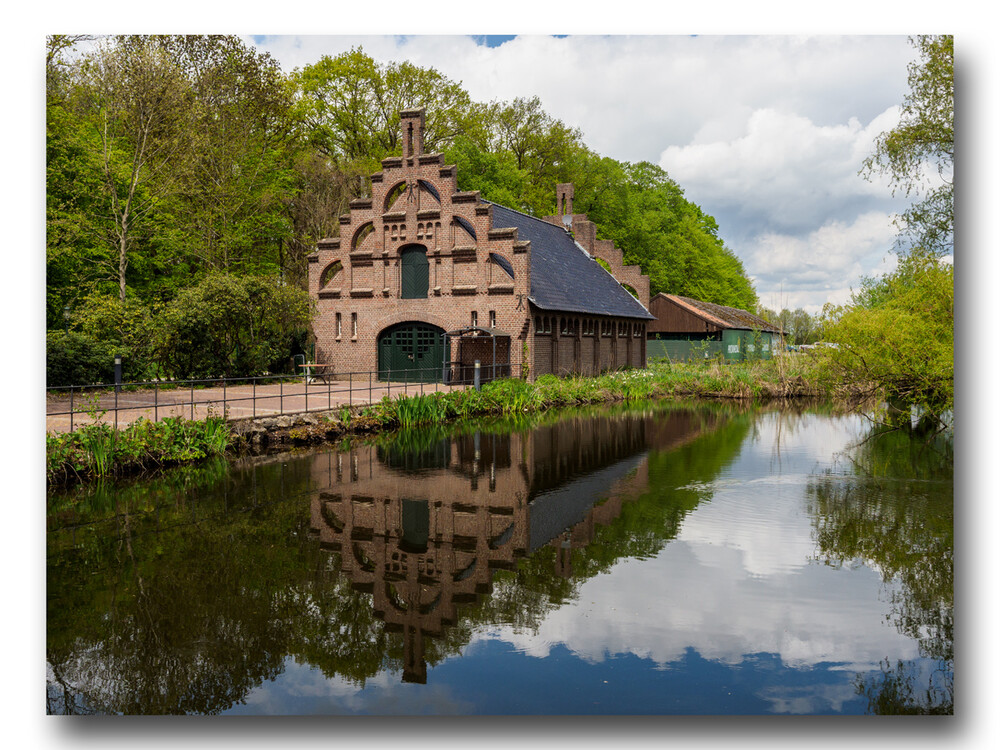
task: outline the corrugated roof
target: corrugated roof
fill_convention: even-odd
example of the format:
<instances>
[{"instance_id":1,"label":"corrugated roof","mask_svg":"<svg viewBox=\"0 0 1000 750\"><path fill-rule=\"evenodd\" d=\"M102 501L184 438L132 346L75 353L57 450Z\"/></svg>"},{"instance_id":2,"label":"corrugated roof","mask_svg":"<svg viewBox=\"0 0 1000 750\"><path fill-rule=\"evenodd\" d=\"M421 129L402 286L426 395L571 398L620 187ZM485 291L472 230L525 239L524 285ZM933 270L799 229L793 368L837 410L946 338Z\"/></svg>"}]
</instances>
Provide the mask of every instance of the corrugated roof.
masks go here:
<instances>
[{"instance_id":1,"label":"corrugated roof","mask_svg":"<svg viewBox=\"0 0 1000 750\"><path fill-rule=\"evenodd\" d=\"M593 258L582 249L564 228L493 203L493 228L517 228L519 240L531 240L531 284L530 301L540 309L598 315L651 319L655 318Z\"/></svg>"},{"instance_id":2,"label":"corrugated roof","mask_svg":"<svg viewBox=\"0 0 1000 750\"><path fill-rule=\"evenodd\" d=\"M768 331L778 333L779 329L760 317L743 310L675 295L662 294L664 298L671 300L695 314L718 326L725 328Z\"/></svg>"}]
</instances>

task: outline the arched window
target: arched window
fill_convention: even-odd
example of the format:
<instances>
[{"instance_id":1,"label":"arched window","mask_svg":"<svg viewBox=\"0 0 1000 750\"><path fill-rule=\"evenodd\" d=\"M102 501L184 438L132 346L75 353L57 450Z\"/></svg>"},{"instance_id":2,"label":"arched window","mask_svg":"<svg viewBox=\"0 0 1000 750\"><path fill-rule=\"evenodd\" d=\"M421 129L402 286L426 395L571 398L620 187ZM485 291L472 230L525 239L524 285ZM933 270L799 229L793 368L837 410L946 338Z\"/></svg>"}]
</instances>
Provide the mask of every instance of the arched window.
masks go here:
<instances>
[{"instance_id":1,"label":"arched window","mask_svg":"<svg viewBox=\"0 0 1000 750\"><path fill-rule=\"evenodd\" d=\"M321 274L319 287L322 289L327 286L334 277L342 270L343 266L341 260L336 260L325 268Z\"/></svg>"},{"instance_id":2,"label":"arched window","mask_svg":"<svg viewBox=\"0 0 1000 750\"><path fill-rule=\"evenodd\" d=\"M390 189L385 198L383 207L383 211L389 211L398 199L406 190L408 186L406 182L402 181Z\"/></svg>"},{"instance_id":3,"label":"arched window","mask_svg":"<svg viewBox=\"0 0 1000 750\"><path fill-rule=\"evenodd\" d=\"M427 298L429 286L429 267L425 248L417 246L402 249L400 262L401 272L401 297L405 299L420 299Z\"/></svg>"}]
</instances>

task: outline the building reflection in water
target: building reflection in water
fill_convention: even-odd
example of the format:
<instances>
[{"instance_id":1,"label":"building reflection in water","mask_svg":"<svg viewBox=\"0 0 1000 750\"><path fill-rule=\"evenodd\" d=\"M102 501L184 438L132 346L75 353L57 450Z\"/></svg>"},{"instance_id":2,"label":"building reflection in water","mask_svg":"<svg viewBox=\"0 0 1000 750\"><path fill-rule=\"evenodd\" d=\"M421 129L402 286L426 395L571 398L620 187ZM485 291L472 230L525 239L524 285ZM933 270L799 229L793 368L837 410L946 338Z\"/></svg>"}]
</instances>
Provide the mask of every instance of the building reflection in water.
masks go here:
<instances>
[{"instance_id":1,"label":"building reflection in water","mask_svg":"<svg viewBox=\"0 0 1000 750\"><path fill-rule=\"evenodd\" d=\"M524 433L495 434L482 432L446 438L416 447L359 445L346 452L317 455L313 470L319 492L312 501L311 525L324 547L341 552L341 569L357 590L372 594L374 610L391 631L402 632L404 645L403 681L425 683L424 637L440 637L446 628L457 621L457 607L489 592L494 569L513 569L519 559L546 545L555 546L557 574L571 575L571 551L591 543L597 526L610 524L620 513L623 504L648 487L648 451L673 449L714 428L718 419L701 412L678 412L569 419Z\"/></svg>"}]
</instances>

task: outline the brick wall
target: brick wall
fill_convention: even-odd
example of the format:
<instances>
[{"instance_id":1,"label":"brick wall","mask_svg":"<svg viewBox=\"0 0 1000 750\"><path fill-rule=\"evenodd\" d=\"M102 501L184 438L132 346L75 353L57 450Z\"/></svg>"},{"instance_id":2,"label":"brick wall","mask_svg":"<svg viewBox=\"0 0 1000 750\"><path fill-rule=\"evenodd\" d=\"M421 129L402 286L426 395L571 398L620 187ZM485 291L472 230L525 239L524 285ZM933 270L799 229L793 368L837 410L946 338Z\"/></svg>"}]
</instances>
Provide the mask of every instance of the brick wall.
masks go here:
<instances>
[{"instance_id":1,"label":"brick wall","mask_svg":"<svg viewBox=\"0 0 1000 750\"><path fill-rule=\"evenodd\" d=\"M321 240L310 259L309 292L318 305L314 328L317 362L335 365L339 372L366 372L378 369L377 338L387 327L409 321L429 323L446 332L472 325L491 326L509 335L509 358L517 365L521 364L524 342L529 342L528 361L532 378L547 372L593 372L593 358L582 341L561 343L548 335L537 335L530 303L530 242L519 240L516 229L493 228L492 207L480 200L478 192L459 192L455 167L444 164L442 154L423 154L424 111L420 110L401 112L404 156L383 159L381 172L371 176L371 197L352 200L349 212L340 218L340 237ZM416 247L425 252L428 264L428 291L426 299L402 298L401 271L402 250ZM648 280L635 279L626 266L594 237L589 246L616 259L618 269L648 302ZM602 355L600 370L645 365L621 347L614 358ZM589 223L584 216L572 215L574 229L587 235ZM561 185L565 199L560 205L572 212L572 186ZM495 260L498 255L514 270L513 280Z\"/></svg>"}]
</instances>

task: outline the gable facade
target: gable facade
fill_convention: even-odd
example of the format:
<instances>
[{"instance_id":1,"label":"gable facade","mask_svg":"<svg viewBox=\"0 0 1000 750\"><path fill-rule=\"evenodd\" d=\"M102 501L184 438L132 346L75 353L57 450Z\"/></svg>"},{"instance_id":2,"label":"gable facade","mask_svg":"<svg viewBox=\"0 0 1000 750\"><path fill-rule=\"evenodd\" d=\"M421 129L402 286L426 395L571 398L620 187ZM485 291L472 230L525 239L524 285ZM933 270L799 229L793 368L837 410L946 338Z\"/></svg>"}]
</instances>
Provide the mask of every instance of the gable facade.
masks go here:
<instances>
[{"instance_id":1,"label":"gable facade","mask_svg":"<svg viewBox=\"0 0 1000 750\"><path fill-rule=\"evenodd\" d=\"M582 372L645 366L645 325L651 318L644 304L626 292L612 273L600 267L592 254L566 230L588 231L586 216L561 213L544 221L482 200L477 192L458 191L456 167L444 164L442 153L423 153L424 110L401 112L403 154L382 160L382 171L371 177L371 197L351 201L349 213L340 217L340 237L321 240L309 261L309 291L318 306L314 327L317 362L334 365L338 372L377 372L382 381L454 380L478 358L487 377L494 362L496 375ZM617 253L618 270L648 299L648 281L626 272ZM614 252L594 237L585 240L615 261ZM568 267L571 281L559 280Z\"/></svg>"}]
</instances>

